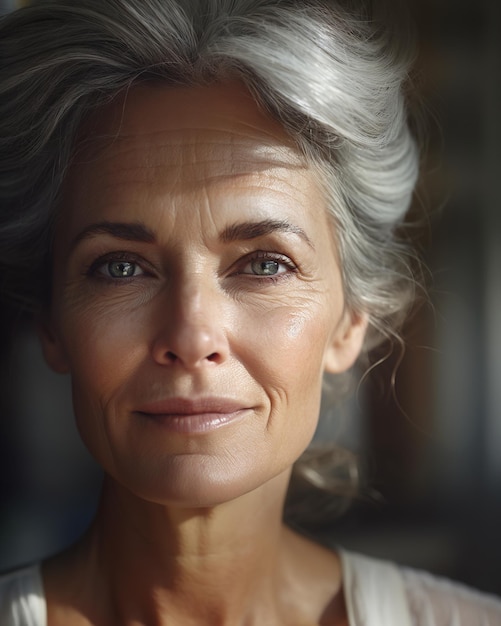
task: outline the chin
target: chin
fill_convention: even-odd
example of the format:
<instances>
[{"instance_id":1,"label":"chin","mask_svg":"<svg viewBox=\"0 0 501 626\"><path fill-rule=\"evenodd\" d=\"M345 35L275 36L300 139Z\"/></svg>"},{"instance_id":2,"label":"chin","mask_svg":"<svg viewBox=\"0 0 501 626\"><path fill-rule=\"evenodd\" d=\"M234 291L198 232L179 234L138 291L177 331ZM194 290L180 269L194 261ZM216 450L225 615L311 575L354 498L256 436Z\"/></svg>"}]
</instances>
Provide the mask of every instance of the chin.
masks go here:
<instances>
[{"instance_id":1,"label":"chin","mask_svg":"<svg viewBox=\"0 0 501 626\"><path fill-rule=\"evenodd\" d=\"M119 472L111 475L112 482L119 484L137 498L150 503L187 509L212 508L238 499L268 484L276 483L275 478L284 474L284 492L287 485L290 468L276 468L266 473L261 466L258 471L255 462L250 466L233 462L231 465L218 458L210 457L206 455L177 455L154 465L150 464L140 469L137 464L128 472Z\"/></svg>"}]
</instances>

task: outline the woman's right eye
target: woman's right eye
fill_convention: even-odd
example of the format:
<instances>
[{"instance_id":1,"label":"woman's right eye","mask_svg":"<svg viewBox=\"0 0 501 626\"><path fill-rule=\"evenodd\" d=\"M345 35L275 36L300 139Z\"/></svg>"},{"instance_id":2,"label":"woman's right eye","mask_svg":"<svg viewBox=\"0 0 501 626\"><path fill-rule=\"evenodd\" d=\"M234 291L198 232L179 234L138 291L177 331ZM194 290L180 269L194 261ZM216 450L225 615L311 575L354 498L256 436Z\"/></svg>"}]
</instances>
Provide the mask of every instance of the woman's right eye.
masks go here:
<instances>
[{"instance_id":1,"label":"woman's right eye","mask_svg":"<svg viewBox=\"0 0 501 626\"><path fill-rule=\"evenodd\" d=\"M112 256L101 257L92 263L87 272L87 275L110 280L121 280L133 278L146 274L137 260L130 258L130 254L126 257L121 258L121 256L116 254Z\"/></svg>"},{"instance_id":2,"label":"woman's right eye","mask_svg":"<svg viewBox=\"0 0 501 626\"><path fill-rule=\"evenodd\" d=\"M112 278L128 278L143 274L144 273L141 269L135 262L125 261L110 261L110 262L103 264L100 269L101 273Z\"/></svg>"}]
</instances>

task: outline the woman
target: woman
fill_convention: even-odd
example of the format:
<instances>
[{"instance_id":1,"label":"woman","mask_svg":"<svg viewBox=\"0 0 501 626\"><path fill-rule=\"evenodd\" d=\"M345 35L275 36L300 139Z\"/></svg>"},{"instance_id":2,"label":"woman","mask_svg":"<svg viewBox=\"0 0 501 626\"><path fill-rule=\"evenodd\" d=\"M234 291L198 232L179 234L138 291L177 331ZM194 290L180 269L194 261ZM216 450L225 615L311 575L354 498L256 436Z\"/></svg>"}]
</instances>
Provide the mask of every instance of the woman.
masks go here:
<instances>
[{"instance_id":1,"label":"woman","mask_svg":"<svg viewBox=\"0 0 501 626\"><path fill-rule=\"evenodd\" d=\"M4 294L35 312L45 358L54 371L71 374L75 415L82 438L106 474L99 511L89 532L68 551L4 578L0 584L0 623L9 625L212 624L446 625L454 614L458 624L501 624L501 605L496 601L384 563L326 550L284 527L281 515L293 465L307 448L317 424L323 375L345 373L360 355L396 331L413 293L405 248L394 238L407 210L417 174L417 153L407 125L402 88L410 57L389 29L383 31L363 3L262 0L56 0L37 3L4 19L1 26L2 217L0 232Z\"/></svg>"}]
</instances>

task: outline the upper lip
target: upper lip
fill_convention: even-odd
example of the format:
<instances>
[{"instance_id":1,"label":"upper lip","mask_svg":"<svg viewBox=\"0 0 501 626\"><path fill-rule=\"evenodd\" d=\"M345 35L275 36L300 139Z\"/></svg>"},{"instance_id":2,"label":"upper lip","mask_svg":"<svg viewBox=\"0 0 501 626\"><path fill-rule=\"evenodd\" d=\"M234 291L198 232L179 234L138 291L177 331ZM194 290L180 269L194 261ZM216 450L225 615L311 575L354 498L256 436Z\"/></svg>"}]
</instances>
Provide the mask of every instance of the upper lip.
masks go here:
<instances>
[{"instance_id":1,"label":"upper lip","mask_svg":"<svg viewBox=\"0 0 501 626\"><path fill-rule=\"evenodd\" d=\"M157 401L146 403L137 408L137 412L154 415L192 415L214 413L226 414L231 413L247 408L243 402L228 398L220 397L203 397L195 399L191 399L179 397L173 397Z\"/></svg>"}]
</instances>

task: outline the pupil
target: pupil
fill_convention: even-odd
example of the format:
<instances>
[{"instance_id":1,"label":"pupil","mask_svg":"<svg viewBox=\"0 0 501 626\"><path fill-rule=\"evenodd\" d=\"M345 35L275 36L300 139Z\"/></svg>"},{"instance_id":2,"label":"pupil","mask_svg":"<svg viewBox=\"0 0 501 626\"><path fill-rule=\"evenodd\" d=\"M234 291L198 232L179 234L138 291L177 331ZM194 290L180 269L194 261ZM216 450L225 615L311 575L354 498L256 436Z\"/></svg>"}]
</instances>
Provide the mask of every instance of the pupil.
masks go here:
<instances>
[{"instance_id":1,"label":"pupil","mask_svg":"<svg viewBox=\"0 0 501 626\"><path fill-rule=\"evenodd\" d=\"M253 265L253 269L256 274L265 275L275 275L278 271L279 265L276 261L270 260L266 260L264 261L256 261Z\"/></svg>"},{"instance_id":2,"label":"pupil","mask_svg":"<svg viewBox=\"0 0 501 626\"><path fill-rule=\"evenodd\" d=\"M110 264L109 268L110 270L110 274L115 277L128 277L134 275L134 264L127 262L115 262Z\"/></svg>"}]
</instances>

